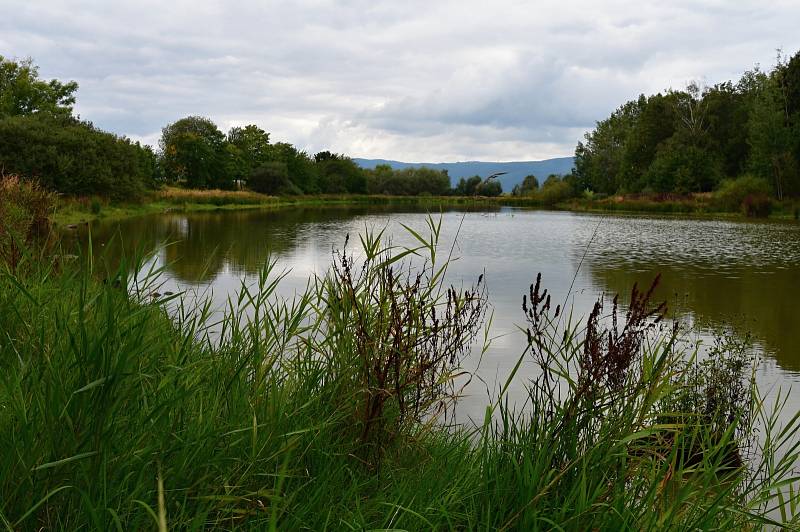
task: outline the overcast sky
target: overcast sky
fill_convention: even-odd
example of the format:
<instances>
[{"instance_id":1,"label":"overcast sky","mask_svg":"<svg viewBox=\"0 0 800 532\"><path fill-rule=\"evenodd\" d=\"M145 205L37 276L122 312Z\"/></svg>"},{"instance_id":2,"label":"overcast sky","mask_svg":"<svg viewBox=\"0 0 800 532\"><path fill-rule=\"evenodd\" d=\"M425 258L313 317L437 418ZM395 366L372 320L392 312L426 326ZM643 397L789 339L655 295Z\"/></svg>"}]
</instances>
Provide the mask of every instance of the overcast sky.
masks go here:
<instances>
[{"instance_id":1,"label":"overcast sky","mask_svg":"<svg viewBox=\"0 0 800 532\"><path fill-rule=\"evenodd\" d=\"M430 162L468 160L532 160L571 155L582 134L627 99L671 87L680 89L693 80L710 84L736 78L752 65L773 66L777 47L793 55L800 47L800 3L796 1L575 1L356 1L228 2L192 1L80 2L34 0L0 0L0 56L35 59L44 77L79 81L77 113L102 128L156 145L162 126L190 113L211 117L223 129L253 122L271 133L273 140L287 141L312 152L328 149L353 156Z\"/></svg>"}]
</instances>

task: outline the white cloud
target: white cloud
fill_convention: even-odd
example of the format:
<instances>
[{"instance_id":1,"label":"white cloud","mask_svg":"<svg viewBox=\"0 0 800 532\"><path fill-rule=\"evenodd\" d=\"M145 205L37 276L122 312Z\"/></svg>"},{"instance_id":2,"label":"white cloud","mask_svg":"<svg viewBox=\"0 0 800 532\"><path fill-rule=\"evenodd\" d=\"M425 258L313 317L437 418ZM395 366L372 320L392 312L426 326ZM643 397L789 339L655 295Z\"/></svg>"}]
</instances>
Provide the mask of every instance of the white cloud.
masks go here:
<instances>
[{"instance_id":1,"label":"white cloud","mask_svg":"<svg viewBox=\"0 0 800 532\"><path fill-rule=\"evenodd\" d=\"M399 2L306 0L299 2L138 2L0 0L0 55L34 58L44 76L79 81L78 112L99 126L153 144L164 125L186 114L208 115L222 127L254 122L272 133L272 139L289 141L311 151L330 149L356 156L435 161L476 159L519 160L569 155L583 132L629 98L698 80L712 83L734 78L756 63L771 65L778 46L793 54L800 46L800 7L794 2L721 1L624 2L620 1L409 1Z\"/></svg>"}]
</instances>

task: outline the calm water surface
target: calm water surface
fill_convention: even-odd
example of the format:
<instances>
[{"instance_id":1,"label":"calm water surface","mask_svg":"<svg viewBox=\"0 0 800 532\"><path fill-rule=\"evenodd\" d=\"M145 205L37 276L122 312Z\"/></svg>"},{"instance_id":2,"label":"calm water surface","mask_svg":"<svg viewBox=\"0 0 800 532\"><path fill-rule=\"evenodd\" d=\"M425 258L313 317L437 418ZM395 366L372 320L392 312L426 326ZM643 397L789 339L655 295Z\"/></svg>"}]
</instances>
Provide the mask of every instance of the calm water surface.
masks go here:
<instances>
[{"instance_id":1,"label":"calm water surface","mask_svg":"<svg viewBox=\"0 0 800 532\"><path fill-rule=\"evenodd\" d=\"M788 386L800 379L800 224L762 223L623 216L601 216L570 213L502 209L488 212L443 212L441 252L449 250L458 231L450 282L472 282L485 270L494 317L491 333L495 338L478 371L479 377L460 406L464 413L481 419L487 393L511 371L526 342L514 324L522 324L521 298L539 271L556 301L564 300L575 278L570 298L575 314L585 316L601 293L629 293L634 282L647 286L658 272L662 277L658 297L668 301L672 313L697 331L697 337L707 342L726 325L740 334L750 333L763 360L758 372L759 385L766 391ZM154 252L155 265L166 267L165 290L190 290L212 299L219 307L245 282L253 281L270 254L288 274L280 290L287 296L303 289L311 275L324 272L331 260L332 249L341 247L347 234L354 236L368 228L386 227L395 244L414 244L399 224L425 229L425 213L364 208L290 209L275 211L237 211L206 213L171 213L91 226L96 250L110 258L119 254L118 245ZM522 398L525 376L510 391ZM793 396L792 410L800 408L800 386ZM529 365L522 372L534 371Z\"/></svg>"}]
</instances>

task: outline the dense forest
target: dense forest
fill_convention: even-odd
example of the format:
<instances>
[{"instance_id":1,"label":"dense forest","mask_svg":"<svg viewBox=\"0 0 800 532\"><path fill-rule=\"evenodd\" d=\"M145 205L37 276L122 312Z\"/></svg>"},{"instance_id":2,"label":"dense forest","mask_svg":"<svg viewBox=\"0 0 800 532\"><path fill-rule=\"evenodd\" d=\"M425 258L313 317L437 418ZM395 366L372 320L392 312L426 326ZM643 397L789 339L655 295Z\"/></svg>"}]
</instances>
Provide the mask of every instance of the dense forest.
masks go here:
<instances>
[{"instance_id":1,"label":"dense forest","mask_svg":"<svg viewBox=\"0 0 800 532\"><path fill-rule=\"evenodd\" d=\"M503 190L498 182L475 177L453 189L447 172L425 168L393 169L386 164L373 169L361 169L350 157L325 151L311 155L286 142L271 143L270 134L255 125L232 127L226 134L210 119L200 116L188 116L164 127L157 150L103 131L73 114L77 82L47 81L40 79L37 67L30 60L18 61L7 60L0 57L0 168L3 172L35 179L51 190L70 195L97 195L123 199L134 198L161 184L173 184L189 188L230 190L243 187L267 194L343 194L439 195L460 194L498 196Z\"/></svg>"},{"instance_id":2,"label":"dense forest","mask_svg":"<svg viewBox=\"0 0 800 532\"><path fill-rule=\"evenodd\" d=\"M763 192L779 200L800 195L800 52L789 59L779 54L776 66L769 73L756 68L746 72L737 83L729 81L703 88L691 83L685 90L671 90L627 102L596 126L575 149L574 188L603 194L626 193L700 193L740 187Z\"/></svg>"}]
</instances>

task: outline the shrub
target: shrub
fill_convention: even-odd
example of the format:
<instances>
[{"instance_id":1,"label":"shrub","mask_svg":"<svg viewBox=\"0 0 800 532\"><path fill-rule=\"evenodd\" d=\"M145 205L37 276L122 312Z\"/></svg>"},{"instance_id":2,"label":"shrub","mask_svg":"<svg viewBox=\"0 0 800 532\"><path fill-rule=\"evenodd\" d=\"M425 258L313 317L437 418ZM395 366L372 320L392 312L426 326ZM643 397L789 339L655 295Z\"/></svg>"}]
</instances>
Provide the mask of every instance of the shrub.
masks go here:
<instances>
[{"instance_id":1,"label":"shrub","mask_svg":"<svg viewBox=\"0 0 800 532\"><path fill-rule=\"evenodd\" d=\"M90 206L90 210L93 215L99 215L102 209L102 204L98 198L92 198Z\"/></svg>"},{"instance_id":2,"label":"shrub","mask_svg":"<svg viewBox=\"0 0 800 532\"><path fill-rule=\"evenodd\" d=\"M749 217L761 218L768 217L771 211L772 205L771 199L766 194L760 193L750 194L745 197L741 204L742 213Z\"/></svg>"},{"instance_id":3,"label":"shrub","mask_svg":"<svg viewBox=\"0 0 800 532\"><path fill-rule=\"evenodd\" d=\"M324 329L329 337L326 347L333 346L353 359L352 388L359 393L352 424L366 450L376 449L402 434L408 435L425 420L436 414L446 414L458 396L453 377L458 367L483 324L487 298L486 288L482 274L474 285L463 291L453 286L446 289L446 297L440 290L441 267L432 259L420 272L399 261L403 256L381 242L381 235L368 232L361 239L366 259L358 266L353 256L345 250L338 253L318 299L326 302ZM438 241L440 225L428 218L430 236L417 251L433 249Z\"/></svg>"},{"instance_id":4,"label":"shrub","mask_svg":"<svg viewBox=\"0 0 800 532\"><path fill-rule=\"evenodd\" d=\"M721 174L718 163L712 155L696 147L683 145L679 142L667 141L661 145L655 158L645 173L644 182L652 185L657 192L672 192L685 193L710 191L719 181Z\"/></svg>"},{"instance_id":5,"label":"shrub","mask_svg":"<svg viewBox=\"0 0 800 532\"><path fill-rule=\"evenodd\" d=\"M418 168L393 169L388 165L378 165L374 170L362 170L366 177L366 191L370 194L401 195L421 195L436 196L447 195L450 191L450 180L446 171L440 171L424 167Z\"/></svg>"},{"instance_id":6,"label":"shrub","mask_svg":"<svg viewBox=\"0 0 800 532\"><path fill-rule=\"evenodd\" d=\"M326 152L322 152L315 155L316 166L319 172L319 186L322 192L335 194L344 193L362 194L367 192L367 180L366 175L356 163L347 157Z\"/></svg>"},{"instance_id":7,"label":"shrub","mask_svg":"<svg viewBox=\"0 0 800 532\"><path fill-rule=\"evenodd\" d=\"M517 196L525 196L530 195L535 192L539 188L539 184L538 180L535 175L531 174L523 179L522 183L514 186L512 191L512 195Z\"/></svg>"},{"instance_id":8,"label":"shrub","mask_svg":"<svg viewBox=\"0 0 800 532\"><path fill-rule=\"evenodd\" d=\"M256 192L273 195L285 192L293 187L289 179L287 164L279 162L270 162L264 164L252 172L247 181L247 184L250 189Z\"/></svg>"},{"instance_id":9,"label":"shrub","mask_svg":"<svg viewBox=\"0 0 800 532\"><path fill-rule=\"evenodd\" d=\"M566 200L572 197L573 193L572 189L568 183L560 179L556 179L552 180L548 179L539 191L534 194L534 197L538 198L543 204L551 206Z\"/></svg>"},{"instance_id":10,"label":"shrub","mask_svg":"<svg viewBox=\"0 0 800 532\"><path fill-rule=\"evenodd\" d=\"M729 212L734 212L745 209L744 205L745 199L749 196L769 196L771 192L771 188L769 184L765 179L747 174L735 179L724 180L714 195L714 202L717 208Z\"/></svg>"},{"instance_id":11,"label":"shrub","mask_svg":"<svg viewBox=\"0 0 800 532\"><path fill-rule=\"evenodd\" d=\"M496 179L491 179L481 182L476 188L475 193L480 196L494 197L502 195L502 184Z\"/></svg>"},{"instance_id":12,"label":"shrub","mask_svg":"<svg viewBox=\"0 0 800 532\"><path fill-rule=\"evenodd\" d=\"M37 115L12 117L0 120L0 166L9 172L37 179L42 185L51 190L67 194L86 195L95 194L128 200L143 194L147 187L152 186L156 166L154 154L149 148L94 128L91 124L71 119L63 119Z\"/></svg>"}]
</instances>

